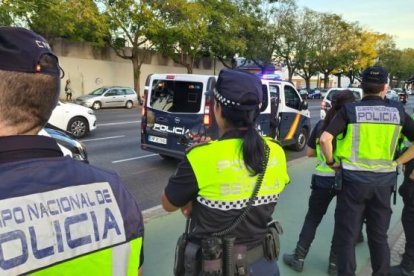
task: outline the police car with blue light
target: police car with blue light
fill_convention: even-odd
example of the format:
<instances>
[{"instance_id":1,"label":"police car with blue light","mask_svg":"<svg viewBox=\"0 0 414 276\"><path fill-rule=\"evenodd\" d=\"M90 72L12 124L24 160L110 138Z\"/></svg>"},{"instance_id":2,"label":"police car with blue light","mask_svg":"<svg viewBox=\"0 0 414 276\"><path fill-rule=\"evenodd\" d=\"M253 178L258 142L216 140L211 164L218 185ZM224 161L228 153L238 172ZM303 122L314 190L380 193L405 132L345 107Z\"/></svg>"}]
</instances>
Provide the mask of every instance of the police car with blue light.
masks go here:
<instances>
[{"instance_id":1,"label":"police car with blue light","mask_svg":"<svg viewBox=\"0 0 414 276\"><path fill-rule=\"evenodd\" d=\"M208 136L214 139L218 138L218 129L214 119L213 110L214 98L207 93L214 89L217 77L212 75L182 74L150 74L146 80L144 91L144 102L142 110L141 127L141 149L157 153L164 158L184 158L185 149L189 146L187 138L195 135ZM282 80L278 74L257 75L262 79L263 97L260 113L256 121L258 130L263 136L270 136L279 141L283 146L287 146L297 151L304 150L311 129L310 120L310 115L307 102L301 98L300 94L290 82Z\"/></svg>"}]
</instances>

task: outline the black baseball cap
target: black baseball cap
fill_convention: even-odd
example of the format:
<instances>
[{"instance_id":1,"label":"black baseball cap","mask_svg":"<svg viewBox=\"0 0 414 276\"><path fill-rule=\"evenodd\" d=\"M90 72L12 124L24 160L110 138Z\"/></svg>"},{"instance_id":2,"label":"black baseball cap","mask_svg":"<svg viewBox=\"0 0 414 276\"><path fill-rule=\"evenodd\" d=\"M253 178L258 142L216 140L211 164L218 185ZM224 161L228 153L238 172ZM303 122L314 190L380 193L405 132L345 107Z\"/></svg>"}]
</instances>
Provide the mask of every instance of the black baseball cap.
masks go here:
<instances>
[{"instance_id":1,"label":"black baseball cap","mask_svg":"<svg viewBox=\"0 0 414 276\"><path fill-rule=\"evenodd\" d=\"M240 110L253 110L259 107L262 101L263 96L261 80L256 76L246 71L230 69L222 69L219 74L214 93L216 100L225 106L228 107Z\"/></svg>"},{"instance_id":2,"label":"black baseball cap","mask_svg":"<svg viewBox=\"0 0 414 276\"><path fill-rule=\"evenodd\" d=\"M362 74L362 83L384 84L388 83L388 73L386 69L382 67L378 66L373 66L375 67L370 67L363 71Z\"/></svg>"},{"instance_id":3,"label":"black baseball cap","mask_svg":"<svg viewBox=\"0 0 414 276\"><path fill-rule=\"evenodd\" d=\"M54 76L60 76L60 68L58 63L58 59L51 49L47 41L41 36L27 29L18 27L0 27L0 70L30 73L46 74ZM41 65L40 62L42 56L48 55L56 60L56 64Z\"/></svg>"}]
</instances>

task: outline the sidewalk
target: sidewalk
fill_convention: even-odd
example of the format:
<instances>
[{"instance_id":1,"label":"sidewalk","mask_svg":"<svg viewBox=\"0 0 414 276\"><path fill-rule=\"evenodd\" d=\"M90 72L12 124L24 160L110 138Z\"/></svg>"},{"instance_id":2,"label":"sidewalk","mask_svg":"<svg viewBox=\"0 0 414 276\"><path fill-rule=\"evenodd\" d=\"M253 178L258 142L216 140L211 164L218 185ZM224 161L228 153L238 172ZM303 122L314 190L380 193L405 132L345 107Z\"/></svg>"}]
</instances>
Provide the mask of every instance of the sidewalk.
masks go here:
<instances>
[{"instance_id":1,"label":"sidewalk","mask_svg":"<svg viewBox=\"0 0 414 276\"><path fill-rule=\"evenodd\" d=\"M180 211L168 215L157 207L144 212L145 222L145 235L144 250L145 254L144 269L144 276L168 276L173 275L172 270L173 266L175 245L178 237L184 230L185 220ZM307 210L308 198L310 194L310 181L314 166L314 159L302 158L287 163L291 181L282 194L274 213L274 218L280 221L284 229L284 233L281 237L281 254L291 252L295 247L304 219ZM328 210L317 231L315 239L305 262L304 272L300 273L295 272L285 265L280 257L278 262L280 271L282 276L298 275L315 276L326 275L330 246L334 223L334 208L335 202L333 202ZM397 205L393 206L393 214L390 227L389 238L392 260L392 264L398 263L404 244L404 238L400 221L402 205L402 201L398 196ZM365 230L364 232L365 242L356 246L357 274L361 276L370 275L369 253Z\"/></svg>"}]
</instances>

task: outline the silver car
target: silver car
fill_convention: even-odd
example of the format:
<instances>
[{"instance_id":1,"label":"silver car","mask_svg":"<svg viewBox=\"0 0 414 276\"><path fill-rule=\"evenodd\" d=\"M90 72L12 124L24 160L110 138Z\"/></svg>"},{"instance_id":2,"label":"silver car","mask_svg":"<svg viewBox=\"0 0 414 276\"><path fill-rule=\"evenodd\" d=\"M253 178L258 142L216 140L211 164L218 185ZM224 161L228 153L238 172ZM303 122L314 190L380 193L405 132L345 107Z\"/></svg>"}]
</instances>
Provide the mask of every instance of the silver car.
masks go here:
<instances>
[{"instance_id":1,"label":"silver car","mask_svg":"<svg viewBox=\"0 0 414 276\"><path fill-rule=\"evenodd\" d=\"M76 98L75 103L81 105L95 109L95 110L106 107L125 107L129 109L138 104L138 98L136 92L132 88L126 87L110 86L112 87L102 87L97 89L93 91L87 95Z\"/></svg>"}]
</instances>

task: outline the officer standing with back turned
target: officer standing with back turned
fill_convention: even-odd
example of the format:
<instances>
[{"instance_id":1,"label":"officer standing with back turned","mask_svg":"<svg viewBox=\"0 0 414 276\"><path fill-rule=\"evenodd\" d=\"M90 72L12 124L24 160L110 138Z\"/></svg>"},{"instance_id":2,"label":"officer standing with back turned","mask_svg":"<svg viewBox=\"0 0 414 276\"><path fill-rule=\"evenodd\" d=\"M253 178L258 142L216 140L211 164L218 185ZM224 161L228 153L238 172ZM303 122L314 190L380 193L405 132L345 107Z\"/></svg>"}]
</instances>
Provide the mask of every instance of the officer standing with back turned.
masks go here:
<instances>
[{"instance_id":1,"label":"officer standing with back turned","mask_svg":"<svg viewBox=\"0 0 414 276\"><path fill-rule=\"evenodd\" d=\"M97 168L65 156L54 139L38 134L48 120L58 101L60 90L60 76L61 70L57 58L44 38L24 28L0 27L0 215L0 275L120 275L137 275L142 262L143 219L138 205L115 172Z\"/></svg>"},{"instance_id":2,"label":"officer standing with back turned","mask_svg":"<svg viewBox=\"0 0 414 276\"><path fill-rule=\"evenodd\" d=\"M342 187L337 196L337 206L335 214L335 233L337 237L338 269L338 275L355 275L356 266L355 253L355 245L364 216L366 220L366 227L370 252L373 275L389 275L390 269L390 252L387 240L387 232L390 223L391 209L390 204L392 191L396 184L397 178L396 164L393 160L401 131L410 141L414 140L414 123L399 102L383 100L388 87L388 73L383 67L370 67L363 72L361 85L364 93L363 101L356 103L346 104L332 121L321 136L320 140L322 149L328 165L337 170L337 183L342 182ZM335 164L332 153L332 144L333 138L342 133L344 135L344 139L337 139L336 148L336 154L341 164Z\"/></svg>"}]
</instances>

